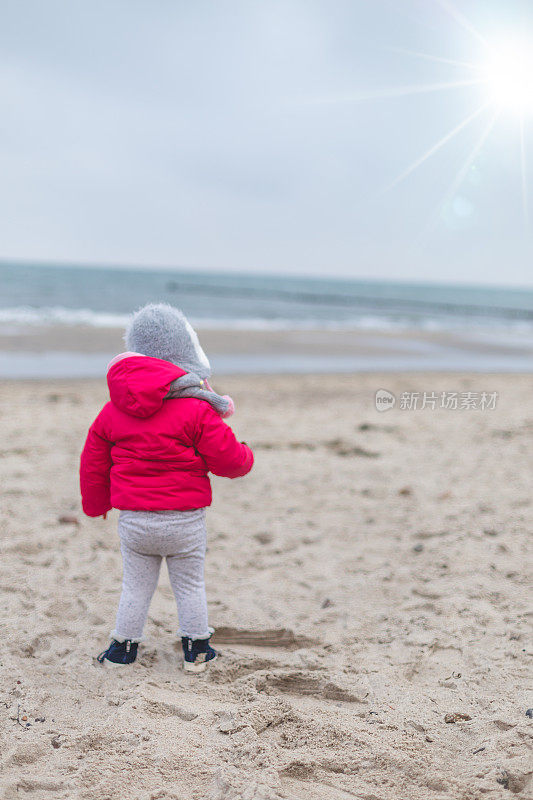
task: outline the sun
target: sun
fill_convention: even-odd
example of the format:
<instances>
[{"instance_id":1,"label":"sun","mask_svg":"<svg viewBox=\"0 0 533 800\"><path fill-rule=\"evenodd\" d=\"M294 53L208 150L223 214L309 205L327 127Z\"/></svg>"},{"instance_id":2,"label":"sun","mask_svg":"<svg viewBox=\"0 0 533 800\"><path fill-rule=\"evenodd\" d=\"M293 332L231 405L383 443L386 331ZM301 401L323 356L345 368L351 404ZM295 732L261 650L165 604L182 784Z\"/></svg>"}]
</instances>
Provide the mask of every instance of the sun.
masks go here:
<instances>
[{"instance_id":1,"label":"sun","mask_svg":"<svg viewBox=\"0 0 533 800\"><path fill-rule=\"evenodd\" d=\"M533 113L533 42L516 41L491 46L486 64L482 68L483 81L486 85L488 94L488 100L497 108L502 111L515 113L521 116Z\"/></svg>"},{"instance_id":2,"label":"sun","mask_svg":"<svg viewBox=\"0 0 533 800\"><path fill-rule=\"evenodd\" d=\"M408 55L461 69L461 78L439 84L404 87L401 94L457 90L463 91L471 89L473 93L473 105L469 113L449 130L424 153L395 178L386 188L391 189L406 179L465 129L483 120L479 137L455 176L439 208L455 196L499 121L508 118L516 125L519 153L520 169L518 177L522 199L523 217L526 232L530 230L527 170L526 143L528 132L527 127L533 119L533 36L523 31L516 31L491 42L448 0L435 1L463 28L476 40L476 50L479 55L481 43L483 57L469 61L460 61L427 53L402 51ZM439 220L438 210L432 220ZM400 90L396 88L394 95L400 94Z\"/></svg>"},{"instance_id":3,"label":"sun","mask_svg":"<svg viewBox=\"0 0 533 800\"><path fill-rule=\"evenodd\" d=\"M389 48L400 54L453 68L453 79L437 82L395 86L374 92L343 95L337 98L329 98L326 102L359 102L436 93L471 92L472 104L467 114L461 119L453 121L452 126L423 153L382 189L381 194L393 189L426 164L467 129L476 126L479 132L473 145L455 174L447 191L439 203L425 232L437 224L446 203L452 202L498 124L508 118L512 124L506 128L516 127L518 150L519 168L517 185L521 192L524 227L529 236L530 226L526 143L530 137L530 124L533 119L533 36L524 29L504 32L492 42L476 28L452 0L433 0L436 4L470 35L475 46L475 57L461 60L428 52L419 52L397 48Z\"/></svg>"}]
</instances>

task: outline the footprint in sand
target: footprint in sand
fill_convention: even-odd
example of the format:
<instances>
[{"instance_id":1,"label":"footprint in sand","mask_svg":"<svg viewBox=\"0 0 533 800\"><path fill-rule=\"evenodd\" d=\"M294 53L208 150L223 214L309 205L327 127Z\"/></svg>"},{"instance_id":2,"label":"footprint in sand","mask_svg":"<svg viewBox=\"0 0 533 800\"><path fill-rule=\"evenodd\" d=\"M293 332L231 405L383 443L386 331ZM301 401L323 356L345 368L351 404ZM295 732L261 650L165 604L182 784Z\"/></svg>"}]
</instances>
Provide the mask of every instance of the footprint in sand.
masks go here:
<instances>
[{"instance_id":1,"label":"footprint in sand","mask_svg":"<svg viewBox=\"0 0 533 800\"><path fill-rule=\"evenodd\" d=\"M65 792L69 787L53 778L49 779L24 777L17 780L8 787L6 791L2 796L5 800L9 800L22 797L25 793L36 792L54 793L52 796L57 797L59 792Z\"/></svg>"},{"instance_id":2,"label":"footprint in sand","mask_svg":"<svg viewBox=\"0 0 533 800\"><path fill-rule=\"evenodd\" d=\"M277 629L255 630L243 629L232 627L218 627L213 637L213 643L218 644L247 645L254 647L283 648L289 650L293 650L316 645L318 642L307 637L296 635L291 629Z\"/></svg>"},{"instance_id":3,"label":"footprint in sand","mask_svg":"<svg viewBox=\"0 0 533 800\"><path fill-rule=\"evenodd\" d=\"M355 695L348 689L320 676L303 671L285 671L259 676L256 683L257 689L261 691L270 690L276 690L280 692L298 696L311 696L315 698L319 697L328 700L352 703L368 703L366 699Z\"/></svg>"}]
</instances>

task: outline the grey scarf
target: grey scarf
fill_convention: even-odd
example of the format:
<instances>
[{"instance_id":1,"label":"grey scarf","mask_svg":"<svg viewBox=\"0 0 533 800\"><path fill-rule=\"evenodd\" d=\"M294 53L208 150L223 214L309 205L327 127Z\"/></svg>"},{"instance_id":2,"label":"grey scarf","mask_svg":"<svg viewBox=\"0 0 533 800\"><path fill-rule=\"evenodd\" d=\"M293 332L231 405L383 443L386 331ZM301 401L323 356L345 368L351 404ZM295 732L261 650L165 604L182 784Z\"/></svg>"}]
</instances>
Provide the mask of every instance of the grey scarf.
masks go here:
<instances>
[{"instance_id":1,"label":"grey scarf","mask_svg":"<svg viewBox=\"0 0 533 800\"><path fill-rule=\"evenodd\" d=\"M166 399L183 398L197 398L207 401L220 416L224 418L231 416L234 412L234 404L232 399L227 395L222 396L213 391L207 380L201 378L194 373L190 372L171 382Z\"/></svg>"}]
</instances>

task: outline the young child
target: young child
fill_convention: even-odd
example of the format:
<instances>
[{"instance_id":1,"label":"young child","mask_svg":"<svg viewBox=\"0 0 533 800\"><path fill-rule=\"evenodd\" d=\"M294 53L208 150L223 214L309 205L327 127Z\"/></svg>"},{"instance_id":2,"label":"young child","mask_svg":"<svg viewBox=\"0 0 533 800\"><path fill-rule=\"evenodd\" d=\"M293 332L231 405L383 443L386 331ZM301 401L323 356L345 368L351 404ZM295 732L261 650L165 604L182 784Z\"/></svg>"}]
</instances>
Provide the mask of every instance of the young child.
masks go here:
<instances>
[{"instance_id":1,"label":"young child","mask_svg":"<svg viewBox=\"0 0 533 800\"><path fill-rule=\"evenodd\" d=\"M118 526L123 560L123 586L110 647L97 658L106 665L127 665L135 661L152 596L158 581L161 559L165 557L178 611L186 671L202 672L217 654L208 642L214 629L209 628L204 579L206 543L205 513L212 500L209 472L232 479L247 474L253 466L253 453L247 445L237 441L230 427L221 419L234 412L232 398L218 395L209 387L210 365L190 324L179 310L164 304L149 304L135 314L127 328L125 340L129 351L114 358L108 367L107 380L111 397L91 426L81 457L80 478L83 510L90 517L104 516L112 507L120 509Z\"/></svg>"}]
</instances>

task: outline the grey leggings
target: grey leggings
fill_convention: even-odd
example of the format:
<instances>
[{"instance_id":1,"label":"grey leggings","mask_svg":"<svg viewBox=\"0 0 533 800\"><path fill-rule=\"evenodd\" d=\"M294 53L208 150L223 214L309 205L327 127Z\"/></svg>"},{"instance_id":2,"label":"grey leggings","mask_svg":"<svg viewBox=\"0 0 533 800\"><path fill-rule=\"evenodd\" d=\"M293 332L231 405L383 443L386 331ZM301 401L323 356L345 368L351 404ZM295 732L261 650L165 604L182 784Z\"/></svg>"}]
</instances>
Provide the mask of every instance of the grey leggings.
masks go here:
<instances>
[{"instance_id":1,"label":"grey leggings","mask_svg":"<svg viewBox=\"0 0 533 800\"><path fill-rule=\"evenodd\" d=\"M120 641L127 639L141 641L150 602L157 585L162 558L166 557L168 573L177 604L180 627L179 635L200 639L209 635L204 577L204 566L206 547L205 508L190 511L120 511L118 527L123 561L123 577L122 592L117 614L115 631L111 634Z\"/></svg>"}]
</instances>

